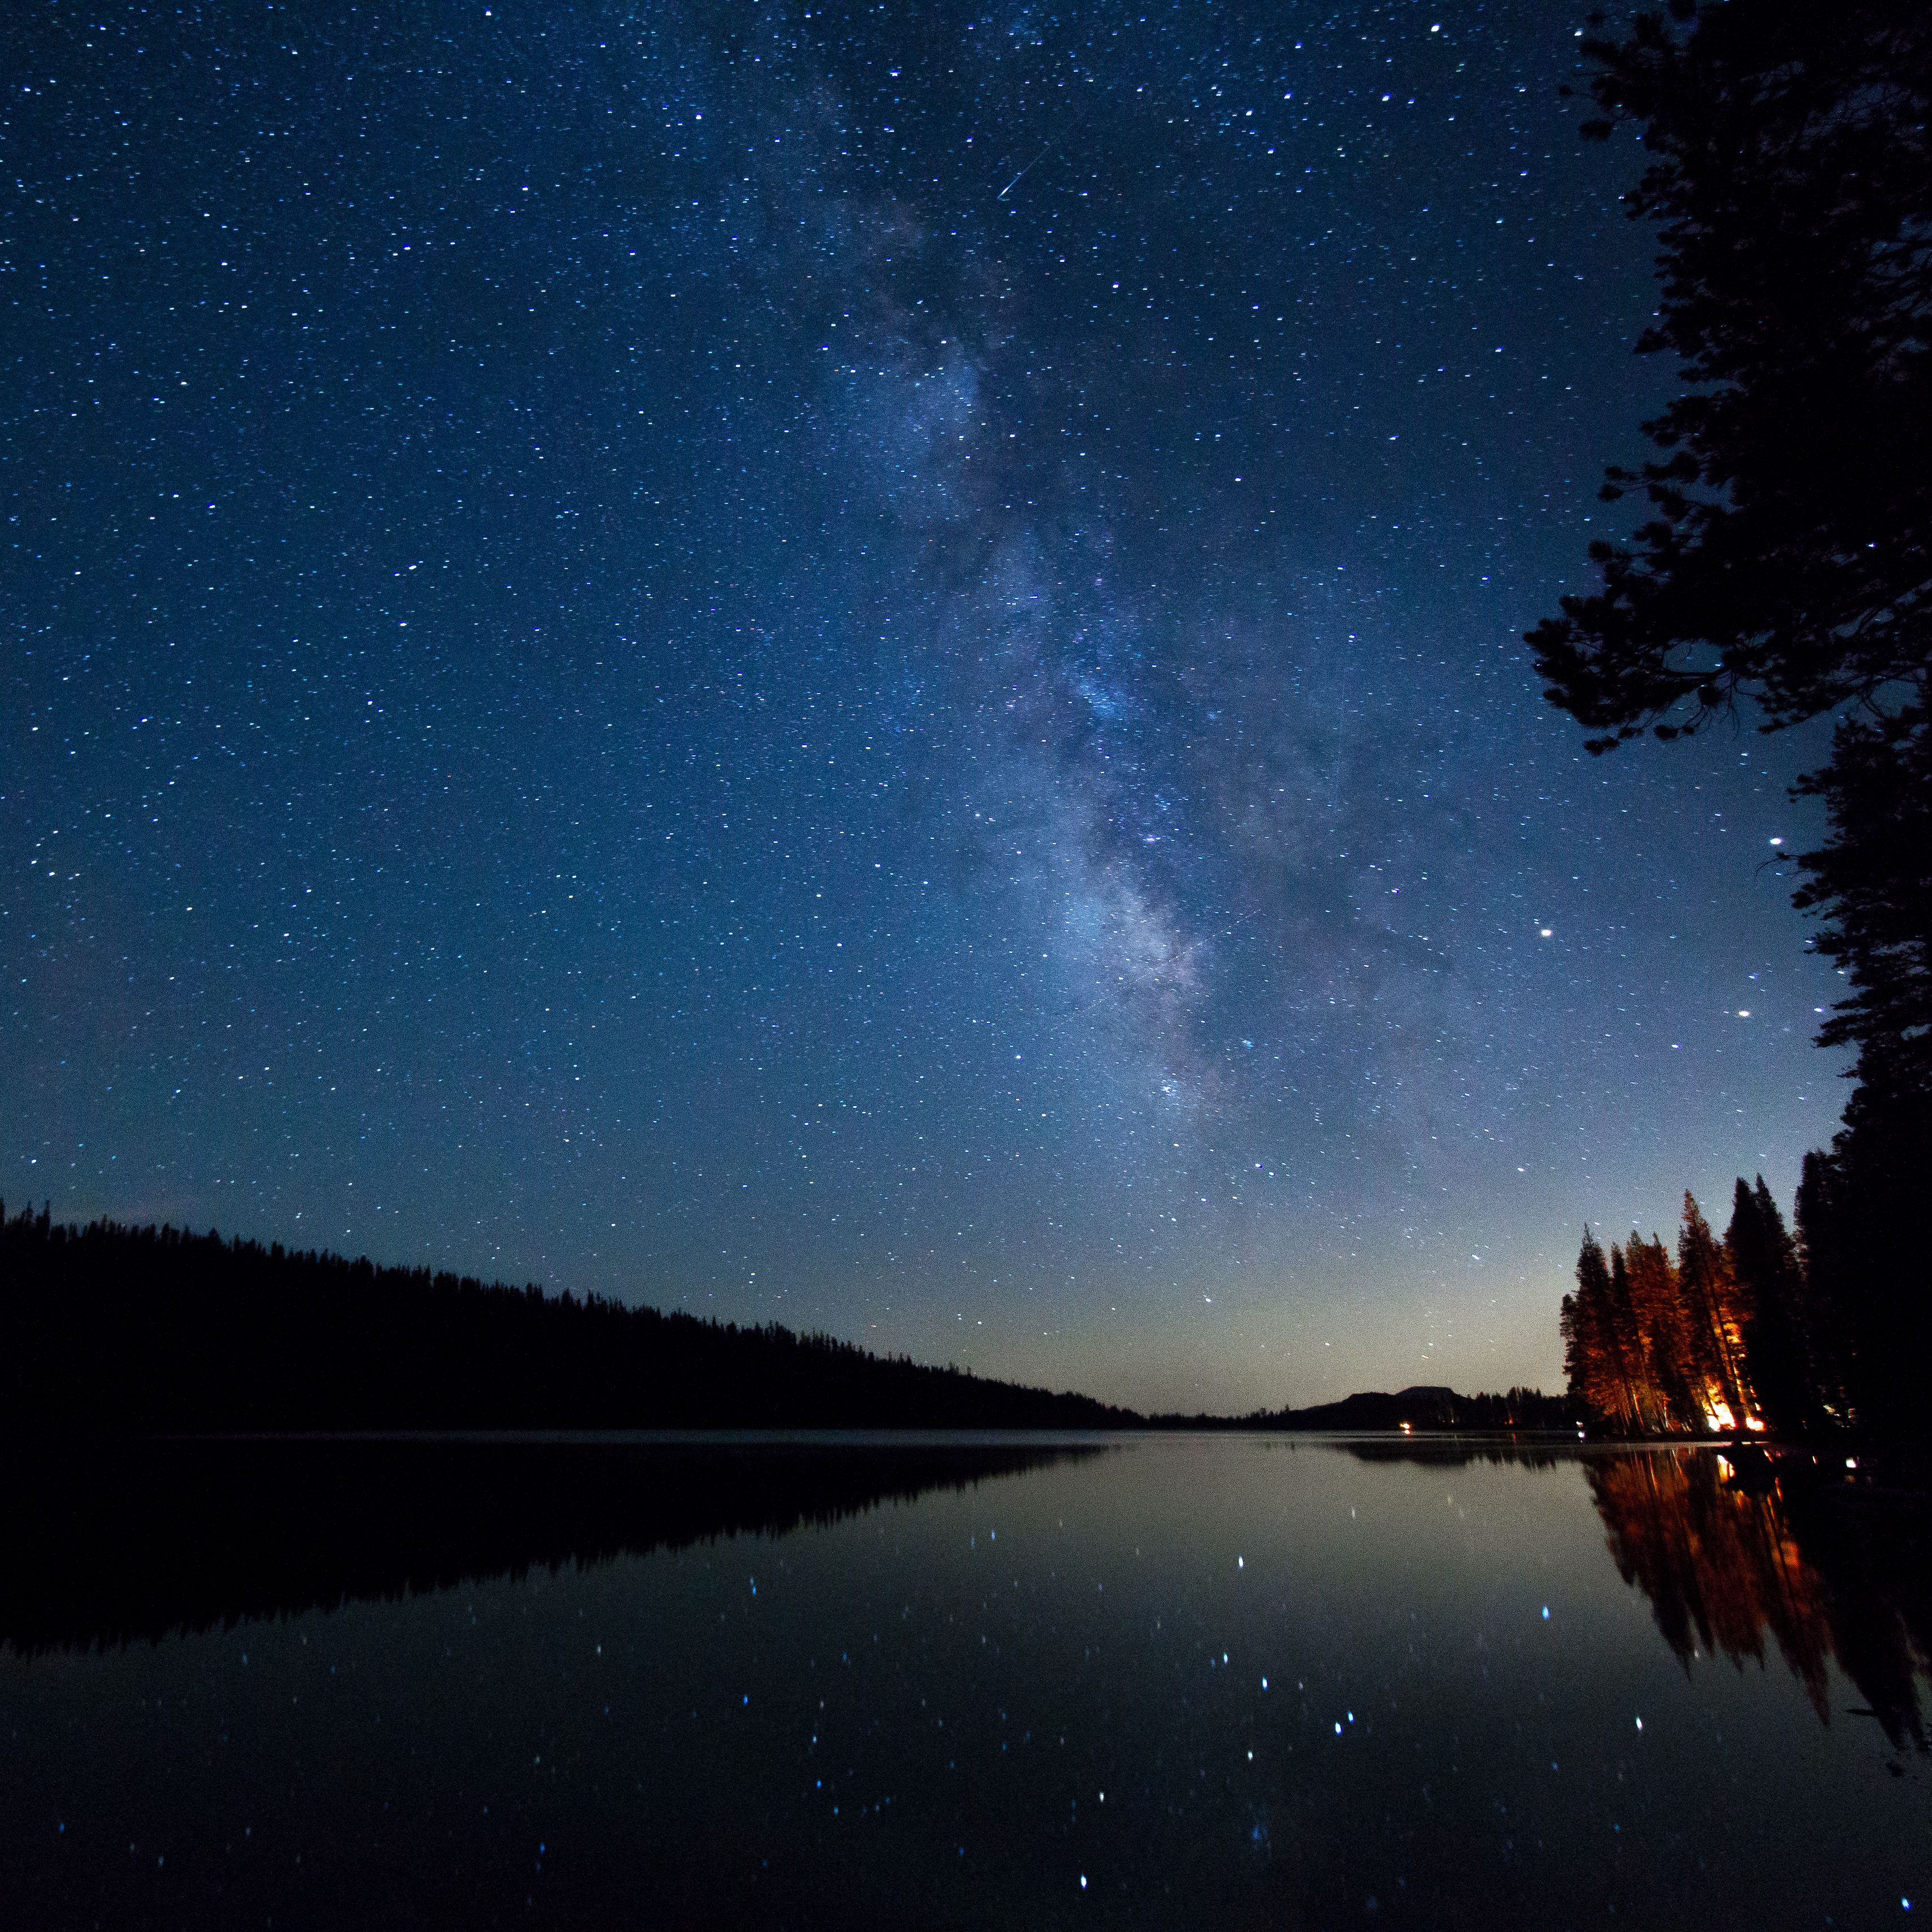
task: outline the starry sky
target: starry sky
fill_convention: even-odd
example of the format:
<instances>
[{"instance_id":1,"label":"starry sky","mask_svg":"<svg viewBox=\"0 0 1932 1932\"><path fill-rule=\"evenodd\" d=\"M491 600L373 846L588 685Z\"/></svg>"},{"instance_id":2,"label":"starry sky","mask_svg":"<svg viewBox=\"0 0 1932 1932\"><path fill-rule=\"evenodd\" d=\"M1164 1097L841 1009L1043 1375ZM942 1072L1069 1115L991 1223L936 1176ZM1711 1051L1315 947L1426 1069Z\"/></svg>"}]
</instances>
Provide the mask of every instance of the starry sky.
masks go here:
<instances>
[{"instance_id":1,"label":"starry sky","mask_svg":"<svg viewBox=\"0 0 1932 1932\"><path fill-rule=\"evenodd\" d=\"M1833 992L1778 862L1819 831L1785 789L1819 743L1742 730L1594 759L1542 696L1520 634L1586 579L1601 464L1631 458L1672 372L1630 353L1654 302L1651 237L1617 207L1638 151L1576 140L1579 12L1537 4L830 7L782 4L94 7L32 1L9 10L0 132L0 1190L69 1216L166 1220L802 1328L1146 1406L1246 1409L1419 1382L1558 1384L1556 1312L1584 1222L1671 1228L1686 1184L1720 1216L1740 1171L1789 1192L1846 1090L1810 1036Z\"/></svg>"}]
</instances>

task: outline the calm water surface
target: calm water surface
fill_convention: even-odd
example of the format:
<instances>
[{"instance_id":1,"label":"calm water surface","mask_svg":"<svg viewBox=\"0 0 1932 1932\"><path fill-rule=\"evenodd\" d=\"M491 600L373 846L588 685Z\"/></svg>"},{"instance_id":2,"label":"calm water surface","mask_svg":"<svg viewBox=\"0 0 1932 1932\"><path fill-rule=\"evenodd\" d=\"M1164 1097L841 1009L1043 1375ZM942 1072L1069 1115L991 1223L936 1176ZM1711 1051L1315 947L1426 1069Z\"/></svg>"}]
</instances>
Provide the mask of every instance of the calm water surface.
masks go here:
<instances>
[{"instance_id":1,"label":"calm water surface","mask_svg":"<svg viewBox=\"0 0 1932 1932\"><path fill-rule=\"evenodd\" d=\"M1733 1468L1710 1452L1582 1453L1227 1436L1054 1443L275 1444L15 1458L0 1600L0 1922L28 1927L461 1924L1297 1927L1868 1926L1932 1910L1932 1792L1921 1700L1931 1624L1922 1512L1774 1468Z\"/></svg>"}]
</instances>

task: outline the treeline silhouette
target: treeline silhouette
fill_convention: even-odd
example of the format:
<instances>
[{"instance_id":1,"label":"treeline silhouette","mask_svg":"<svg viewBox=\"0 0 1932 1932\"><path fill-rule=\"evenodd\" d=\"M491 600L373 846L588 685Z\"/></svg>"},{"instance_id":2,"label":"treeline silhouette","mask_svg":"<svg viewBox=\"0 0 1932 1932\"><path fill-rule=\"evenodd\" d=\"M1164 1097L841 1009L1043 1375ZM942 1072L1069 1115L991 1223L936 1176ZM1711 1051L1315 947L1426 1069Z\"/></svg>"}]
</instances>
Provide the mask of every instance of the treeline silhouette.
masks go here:
<instances>
[{"instance_id":1,"label":"treeline silhouette","mask_svg":"<svg viewBox=\"0 0 1932 1932\"><path fill-rule=\"evenodd\" d=\"M1932 1557L1923 1508L1821 1479L1809 1458L1774 1458L1749 1445L1735 1460L1688 1450L1612 1453L1586 1460L1584 1471L1621 1575L1648 1597L1658 1628L1687 1668L1698 1652L1763 1661L1767 1634L1807 1690L1822 1722L1830 1722L1828 1663L1833 1657L1867 1701L1854 1714L1875 1718L1894 1749L1928 1748L1917 1679L1932 1668Z\"/></svg>"},{"instance_id":2,"label":"treeline silhouette","mask_svg":"<svg viewBox=\"0 0 1932 1932\"><path fill-rule=\"evenodd\" d=\"M55 1222L50 1208L8 1216L0 1204L0 1428L28 1432L86 1431L147 1434L504 1430L1100 1429L1506 1432L1567 1428L1574 1420L1570 1400L1529 1388L1465 1396L1440 1385L1357 1393L1335 1402L1228 1416L1141 1414L1072 1393L1057 1394L878 1354L822 1334L800 1335L777 1324L748 1328L589 1297L485 1284L476 1279L162 1227Z\"/></svg>"},{"instance_id":3,"label":"treeline silhouette","mask_svg":"<svg viewBox=\"0 0 1932 1932\"><path fill-rule=\"evenodd\" d=\"M644 1444L590 1437L540 1438L172 1439L146 1443L136 1458L113 1442L43 1442L11 1456L0 1492L0 1642L21 1652L96 1648L476 1582L750 1533L774 1538L891 1502L1104 1452L1099 1445L1030 1445L1002 1442L871 1444L848 1442Z\"/></svg>"},{"instance_id":4,"label":"treeline silhouette","mask_svg":"<svg viewBox=\"0 0 1932 1932\"><path fill-rule=\"evenodd\" d=\"M1160 1415L1150 1419L1151 1426L1200 1430L1243 1430L1296 1432L1394 1432L1410 1431L1503 1432L1568 1430L1576 1418L1568 1396L1546 1396L1539 1390L1514 1386L1504 1393L1462 1395L1443 1385L1415 1385L1396 1392L1360 1391L1332 1402L1276 1410L1258 1410L1238 1417Z\"/></svg>"},{"instance_id":5,"label":"treeline silhouette","mask_svg":"<svg viewBox=\"0 0 1932 1932\"><path fill-rule=\"evenodd\" d=\"M1800 1436L1850 1419L1828 1305L1818 1293L1805 1261L1814 1199L1800 1189L1798 1238L1793 1238L1761 1176L1754 1187L1737 1180L1730 1224L1721 1242L1714 1234L1694 1196L1686 1192L1675 1258L1660 1238L1633 1235L1606 1254L1587 1228L1577 1262L1576 1292L1564 1297L1560 1318L1569 1394L1581 1413L1600 1430L1628 1436L1750 1430Z\"/></svg>"},{"instance_id":6,"label":"treeline silhouette","mask_svg":"<svg viewBox=\"0 0 1932 1932\"><path fill-rule=\"evenodd\" d=\"M0 1412L9 1429L160 1432L585 1428L1096 1428L1138 1424L1138 1416L1080 1395L1048 1392L876 1354L830 1337L772 1326L746 1328L590 1297L486 1285L475 1279L176 1230L97 1221L80 1228L24 1210L8 1220L0 1202Z\"/></svg>"}]
</instances>

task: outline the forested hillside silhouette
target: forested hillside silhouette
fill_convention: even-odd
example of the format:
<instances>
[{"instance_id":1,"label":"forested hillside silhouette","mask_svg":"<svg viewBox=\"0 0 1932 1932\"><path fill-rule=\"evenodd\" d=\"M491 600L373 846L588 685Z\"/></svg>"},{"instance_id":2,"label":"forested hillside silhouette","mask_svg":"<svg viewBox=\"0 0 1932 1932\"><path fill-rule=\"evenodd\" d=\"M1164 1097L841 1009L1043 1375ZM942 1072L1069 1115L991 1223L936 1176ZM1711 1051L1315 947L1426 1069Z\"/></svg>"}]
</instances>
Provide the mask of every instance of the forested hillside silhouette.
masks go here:
<instances>
[{"instance_id":1,"label":"forested hillside silhouette","mask_svg":"<svg viewBox=\"0 0 1932 1932\"><path fill-rule=\"evenodd\" d=\"M589 1297L486 1285L477 1280L178 1230L98 1221L81 1228L23 1210L9 1220L0 1203L0 1408L8 1428L165 1432L593 1428L1095 1428L1134 1424L1139 1418L1088 1397L1010 1384L772 1326L744 1328Z\"/></svg>"}]
</instances>

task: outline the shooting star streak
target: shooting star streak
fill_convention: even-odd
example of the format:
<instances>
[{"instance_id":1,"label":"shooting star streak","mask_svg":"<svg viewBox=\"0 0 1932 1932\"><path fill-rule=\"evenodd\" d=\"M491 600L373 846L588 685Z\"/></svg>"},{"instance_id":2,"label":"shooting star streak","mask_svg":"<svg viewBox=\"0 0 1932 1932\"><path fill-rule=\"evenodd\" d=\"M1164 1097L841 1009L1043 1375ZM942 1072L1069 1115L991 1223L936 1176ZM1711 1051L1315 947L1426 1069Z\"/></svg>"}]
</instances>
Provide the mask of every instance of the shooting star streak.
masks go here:
<instances>
[{"instance_id":1,"label":"shooting star streak","mask_svg":"<svg viewBox=\"0 0 1932 1932\"><path fill-rule=\"evenodd\" d=\"M1036 166L1048 150L1048 147L1044 146L1032 163L1029 163L1018 172L1004 189L1000 191L995 199L1004 199L1033 167Z\"/></svg>"}]
</instances>

